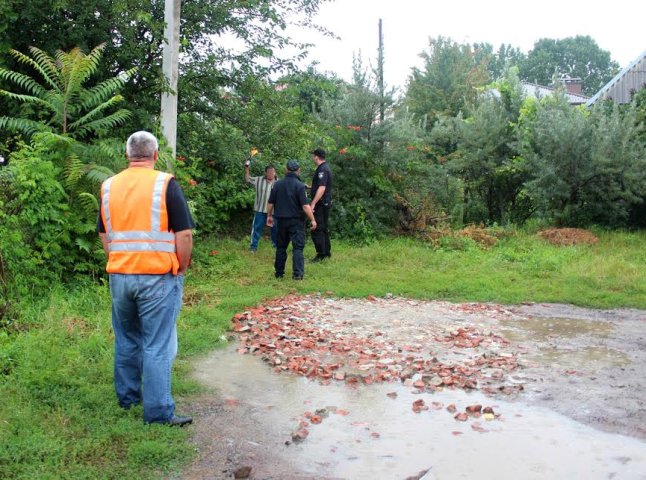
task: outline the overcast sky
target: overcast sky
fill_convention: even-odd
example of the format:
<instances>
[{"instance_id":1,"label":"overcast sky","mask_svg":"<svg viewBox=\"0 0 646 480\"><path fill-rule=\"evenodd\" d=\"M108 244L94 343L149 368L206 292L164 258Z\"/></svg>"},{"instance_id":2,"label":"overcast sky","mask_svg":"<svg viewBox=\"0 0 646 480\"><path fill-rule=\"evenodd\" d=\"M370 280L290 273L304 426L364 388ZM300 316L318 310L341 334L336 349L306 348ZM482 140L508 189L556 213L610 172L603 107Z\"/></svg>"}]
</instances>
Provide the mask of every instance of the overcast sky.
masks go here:
<instances>
[{"instance_id":1,"label":"overcast sky","mask_svg":"<svg viewBox=\"0 0 646 480\"><path fill-rule=\"evenodd\" d=\"M429 37L446 36L460 43L489 42L496 48L503 43L510 44L527 53L539 38L559 39L579 35L590 35L600 48L610 52L612 58L623 68L646 50L646 0L617 0L602 3L580 0L549 0L531 1L515 0L337 0L322 5L316 22L337 34L342 40L328 39L318 34L295 34L296 38L314 43L309 60L319 61L319 71L330 71L347 80L351 79L353 52L361 52L365 64L370 60L375 66L378 46L378 19L383 19L385 54L385 80L391 86L403 87L412 67L422 65L419 53L427 49Z\"/></svg>"}]
</instances>

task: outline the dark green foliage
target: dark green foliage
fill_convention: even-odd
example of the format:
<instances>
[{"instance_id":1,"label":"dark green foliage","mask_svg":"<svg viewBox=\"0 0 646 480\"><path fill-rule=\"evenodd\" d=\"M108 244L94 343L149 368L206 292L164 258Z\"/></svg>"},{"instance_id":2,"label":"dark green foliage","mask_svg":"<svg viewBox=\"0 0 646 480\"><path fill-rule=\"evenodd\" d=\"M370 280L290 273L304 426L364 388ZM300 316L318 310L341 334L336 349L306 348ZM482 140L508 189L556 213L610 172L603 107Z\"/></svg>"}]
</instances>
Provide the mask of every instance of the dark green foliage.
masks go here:
<instances>
[{"instance_id":1,"label":"dark green foliage","mask_svg":"<svg viewBox=\"0 0 646 480\"><path fill-rule=\"evenodd\" d=\"M484 222L488 224L498 223L505 226L508 222L523 223L532 213L523 195L524 185L528 176L528 170L525 162L518 149L518 135L517 124L522 98L522 92L517 77L511 73L506 79L492 85L490 90L483 94L471 117L460 124L458 135L458 146L449 163L450 170L464 181L465 194L465 223Z\"/></svg>"},{"instance_id":2,"label":"dark green foliage","mask_svg":"<svg viewBox=\"0 0 646 480\"><path fill-rule=\"evenodd\" d=\"M306 170L315 135L311 117L306 116L299 106L291 104L294 93L288 89L279 88L261 79L248 77L238 89L231 91L222 89L217 92L216 102L213 106L216 116L208 118L192 113L185 113L180 116L179 161L177 174L182 181L188 198L195 203L195 211L200 230L205 233L220 231L236 222L253 206L254 190L244 185L243 162L253 147L259 151L252 161L251 176L263 175L265 166L274 165L279 176L283 176L287 160L293 158L298 159ZM190 178L197 184L191 185Z\"/></svg>"},{"instance_id":3,"label":"dark green foliage","mask_svg":"<svg viewBox=\"0 0 646 480\"><path fill-rule=\"evenodd\" d=\"M414 68L409 80L406 93L405 104L411 112L421 119L426 118L429 130L439 116L454 116L461 112L466 113L477 97L477 88L486 84L489 80L487 69L488 60L482 56L474 54L474 49L469 45L462 45L447 38L439 37L429 40L429 49L421 54L425 64L423 69Z\"/></svg>"},{"instance_id":4,"label":"dark green foliage","mask_svg":"<svg viewBox=\"0 0 646 480\"><path fill-rule=\"evenodd\" d=\"M9 167L0 170L0 261L2 265L2 286L6 290L5 305L0 304L0 310L9 315L20 299L38 295L63 278L68 280L89 275L96 278L102 275L103 250L96 237L97 199L99 182L111 175L111 167L116 167L122 161L107 143L87 147L68 138L46 133L35 135L31 145L23 145L12 155ZM105 163L102 167L90 162L100 159Z\"/></svg>"},{"instance_id":5,"label":"dark green foliage","mask_svg":"<svg viewBox=\"0 0 646 480\"><path fill-rule=\"evenodd\" d=\"M474 57L478 63L483 62L486 66L490 78L495 81L503 79L511 68L518 68L525 60L526 56L519 49L508 44L501 44L496 52L492 44L486 43L476 43L473 45Z\"/></svg>"},{"instance_id":6,"label":"dark green foliage","mask_svg":"<svg viewBox=\"0 0 646 480\"><path fill-rule=\"evenodd\" d=\"M164 17L164 2L155 0L90 1L86 0L36 0L26 3L16 0L6 0L0 7L0 47L24 51L34 45L52 52L58 49L68 51L76 47L86 50L106 42L105 62L100 65L99 78L116 78L121 72L137 68L133 80L122 93L134 119L126 130L118 132L124 137L136 129L154 129L159 107L159 94L166 87L161 75ZM180 78L180 111L204 111L210 109L208 93L222 86L235 87L249 75L260 76L292 68L296 59L302 58L305 46L290 39L285 33L287 23L294 23L304 28L315 28L324 32L324 28L312 24L311 19L322 0L252 0L243 2L182 2L182 23L180 43L184 56ZM285 55L281 48L291 46L298 54ZM239 42L224 42L221 36L234 36ZM15 63L8 63L7 68L15 70Z\"/></svg>"},{"instance_id":7,"label":"dark green foliage","mask_svg":"<svg viewBox=\"0 0 646 480\"><path fill-rule=\"evenodd\" d=\"M526 154L532 166L532 179L528 185L541 210L541 215L560 224L582 226L598 224L616 227L626 225L631 206L640 201L640 195L644 190L646 178L646 159L644 155L644 144L639 138L633 110L622 112L616 107L609 113L602 107L589 111L569 106L562 96L548 98L536 105L536 109L525 119L531 141L527 146Z\"/></svg>"},{"instance_id":8,"label":"dark green foliage","mask_svg":"<svg viewBox=\"0 0 646 480\"><path fill-rule=\"evenodd\" d=\"M583 95L592 96L616 74L619 68L618 64L612 60L609 52L601 49L591 37L579 35L562 39L541 39L536 42L524 61L520 63L520 75L521 79L547 86L552 85L554 76L562 76L577 77L583 79Z\"/></svg>"}]
</instances>

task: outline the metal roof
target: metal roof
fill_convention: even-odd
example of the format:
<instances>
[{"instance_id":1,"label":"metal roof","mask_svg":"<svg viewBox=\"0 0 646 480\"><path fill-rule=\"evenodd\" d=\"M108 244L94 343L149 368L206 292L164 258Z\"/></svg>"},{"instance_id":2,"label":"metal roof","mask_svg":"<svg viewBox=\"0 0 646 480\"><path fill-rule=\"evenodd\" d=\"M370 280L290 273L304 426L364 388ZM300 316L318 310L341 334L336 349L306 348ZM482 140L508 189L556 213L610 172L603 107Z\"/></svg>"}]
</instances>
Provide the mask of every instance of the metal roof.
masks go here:
<instances>
[{"instance_id":1,"label":"metal roof","mask_svg":"<svg viewBox=\"0 0 646 480\"><path fill-rule=\"evenodd\" d=\"M638 66L642 61L646 60L646 50L625 68L621 71L592 97L586 102L586 106L590 106L597 102L598 100L606 98L610 89L616 86L630 72ZM643 84L646 84L646 68L645 70L634 72L638 74L642 73L642 84L637 88L641 88ZM631 87L637 86L636 79L635 85L631 85ZM619 103L629 103L625 101ZM633 88L630 89L632 92Z\"/></svg>"},{"instance_id":2,"label":"metal roof","mask_svg":"<svg viewBox=\"0 0 646 480\"><path fill-rule=\"evenodd\" d=\"M529 82L523 81L521 84L525 95L534 97L539 99L554 93L555 89L553 88L544 86ZM576 94L565 91L563 92L567 99L569 104L576 105L582 104L588 101L589 97L580 94Z\"/></svg>"}]
</instances>

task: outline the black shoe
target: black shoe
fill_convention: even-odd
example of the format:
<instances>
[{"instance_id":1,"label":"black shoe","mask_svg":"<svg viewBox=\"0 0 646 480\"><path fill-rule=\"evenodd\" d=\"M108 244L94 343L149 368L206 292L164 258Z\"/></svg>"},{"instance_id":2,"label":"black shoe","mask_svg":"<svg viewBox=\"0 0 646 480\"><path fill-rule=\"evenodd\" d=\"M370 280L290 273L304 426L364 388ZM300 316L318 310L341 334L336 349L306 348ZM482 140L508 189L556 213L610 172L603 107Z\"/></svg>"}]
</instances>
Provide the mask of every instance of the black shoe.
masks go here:
<instances>
[{"instance_id":1,"label":"black shoe","mask_svg":"<svg viewBox=\"0 0 646 480\"><path fill-rule=\"evenodd\" d=\"M317 263L322 261L326 258L323 256L321 256L317 255L317 256L311 259L311 263Z\"/></svg>"},{"instance_id":2,"label":"black shoe","mask_svg":"<svg viewBox=\"0 0 646 480\"><path fill-rule=\"evenodd\" d=\"M282 279L284 276L284 274L281 274L275 273L275 278L280 279Z\"/></svg>"},{"instance_id":3,"label":"black shoe","mask_svg":"<svg viewBox=\"0 0 646 480\"><path fill-rule=\"evenodd\" d=\"M151 422L156 423L164 425L184 427L186 425L193 423L193 418L186 416L181 416L173 415L170 419L160 422Z\"/></svg>"},{"instance_id":4,"label":"black shoe","mask_svg":"<svg viewBox=\"0 0 646 480\"><path fill-rule=\"evenodd\" d=\"M303 276L302 275L300 276L293 276L292 279L295 280L303 280Z\"/></svg>"}]
</instances>

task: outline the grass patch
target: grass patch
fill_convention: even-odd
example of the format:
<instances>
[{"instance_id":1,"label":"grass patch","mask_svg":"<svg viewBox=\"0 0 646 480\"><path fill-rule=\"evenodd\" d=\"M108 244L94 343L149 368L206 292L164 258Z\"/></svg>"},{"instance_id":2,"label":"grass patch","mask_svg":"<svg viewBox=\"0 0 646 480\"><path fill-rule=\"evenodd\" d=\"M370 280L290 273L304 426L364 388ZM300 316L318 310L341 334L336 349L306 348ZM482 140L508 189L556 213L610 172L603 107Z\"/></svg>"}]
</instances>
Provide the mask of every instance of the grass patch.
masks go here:
<instances>
[{"instance_id":1,"label":"grass patch","mask_svg":"<svg viewBox=\"0 0 646 480\"><path fill-rule=\"evenodd\" d=\"M556 247L530 233L501 236L495 245L485 248L468 238L441 240L434 245L410 239L390 239L359 247L335 240L332 259L318 264L306 263L305 281L292 282L290 262L285 280L273 278L273 250L265 240L256 254L248 252L246 241L213 239L197 240L193 267L185 282L185 304L179 320L180 355L175 367L174 392L181 414L182 398L198 392L201 386L190 380L191 359L222 344L233 314L267 299L293 293L321 292L343 297L392 294L421 299L498 302L512 305L525 301L566 303L599 308L629 307L646 309L646 233L595 232L600 240L594 245ZM70 291L54 287L48 300L24 304L22 323L14 332L0 331L0 463L0 479L62 479L157 478L180 469L196 452L187 442L189 430L143 425L141 408L123 411L117 407L112 385L113 337L110 324L110 301L108 287L99 285L78 285ZM314 255L310 243L306 248L306 259Z\"/></svg>"}]
</instances>

